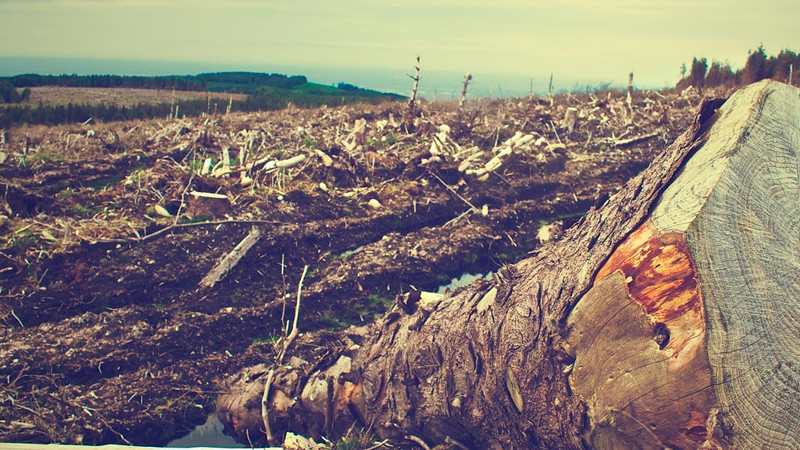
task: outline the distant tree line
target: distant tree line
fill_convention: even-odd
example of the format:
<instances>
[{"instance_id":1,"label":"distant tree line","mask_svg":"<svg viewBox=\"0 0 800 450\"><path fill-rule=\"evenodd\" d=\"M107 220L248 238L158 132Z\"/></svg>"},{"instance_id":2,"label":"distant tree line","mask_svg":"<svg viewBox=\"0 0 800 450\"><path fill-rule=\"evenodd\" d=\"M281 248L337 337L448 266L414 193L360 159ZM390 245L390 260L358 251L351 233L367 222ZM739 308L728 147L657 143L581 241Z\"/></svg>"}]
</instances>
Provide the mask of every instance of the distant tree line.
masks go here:
<instances>
[{"instance_id":1,"label":"distant tree line","mask_svg":"<svg viewBox=\"0 0 800 450\"><path fill-rule=\"evenodd\" d=\"M351 84L340 82L336 85L337 89L348 91L358 91L363 89Z\"/></svg>"},{"instance_id":2,"label":"distant tree line","mask_svg":"<svg viewBox=\"0 0 800 450\"><path fill-rule=\"evenodd\" d=\"M289 76L281 74L274 74L243 72L221 72L219 73L204 73L196 75L174 76L138 76L116 75L51 75L23 74L10 77L0 78L0 82L5 81L18 88L27 87L55 86L68 87L116 88L162 89L167 90L174 89L180 91L204 91L249 93L262 85L282 89L291 89L307 83L306 76Z\"/></svg>"},{"instance_id":3,"label":"distant tree line","mask_svg":"<svg viewBox=\"0 0 800 450\"><path fill-rule=\"evenodd\" d=\"M294 89L307 83L307 77L298 75L290 76L279 74L274 74L246 72L223 72L221 73L204 73L194 76L195 79L205 84L208 90L216 92L233 92L249 94L253 92L260 87L266 86L281 89Z\"/></svg>"},{"instance_id":4,"label":"distant tree line","mask_svg":"<svg viewBox=\"0 0 800 450\"><path fill-rule=\"evenodd\" d=\"M685 64L681 68L682 79L678 83L676 88L681 89L692 86L701 90L705 87L738 87L769 78L791 84L796 83L800 76L796 73L800 67L800 55L788 49L783 50L776 56L768 56L762 44L754 51L750 51L744 68L734 71L728 63L722 63L714 59L709 66L707 58L694 58L686 75L687 68Z\"/></svg>"},{"instance_id":5,"label":"distant tree line","mask_svg":"<svg viewBox=\"0 0 800 450\"><path fill-rule=\"evenodd\" d=\"M73 74L53 75L23 74L5 78L17 87L36 87L49 86L72 87L113 88L172 89L183 91L206 91L206 86L202 81L190 76L178 76L156 77L108 75L77 75Z\"/></svg>"}]
</instances>

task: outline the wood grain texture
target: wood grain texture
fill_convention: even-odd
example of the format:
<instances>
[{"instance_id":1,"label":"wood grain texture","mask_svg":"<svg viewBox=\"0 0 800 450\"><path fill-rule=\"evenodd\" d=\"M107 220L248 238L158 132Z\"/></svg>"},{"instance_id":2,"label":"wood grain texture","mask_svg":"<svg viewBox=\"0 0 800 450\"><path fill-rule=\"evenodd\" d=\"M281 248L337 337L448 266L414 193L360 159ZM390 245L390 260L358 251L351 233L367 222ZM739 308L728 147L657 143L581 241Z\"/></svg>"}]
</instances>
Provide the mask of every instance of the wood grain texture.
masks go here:
<instances>
[{"instance_id":1,"label":"wood grain texture","mask_svg":"<svg viewBox=\"0 0 800 450\"><path fill-rule=\"evenodd\" d=\"M737 94L736 100L752 102L745 115L737 114L735 124L727 123L726 109L734 106L724 105L720 118L708 133L723 134L724 130L735 130L731 139L718 142L711 140L695 156L672 186L682 186L684 194L696 193L711 176L717 179L698 213L687 227L687 239L696 262L705 298L708 318L708 354L720 410L719 425L732 446L743 448L796 448L800 446L800 316L798 309L800 290L800 90L777 82L766 81L751 86ZM709 175L700 168L689 177L690 167L698 161L708 161L708 167L725 166Z\"/></svg>"},{"instance_id":2,"label":"wood grain texture","mask_svg":"<svg viewBox=\"0 0 800 450\"><path fill-rule=\"evenodd\" d=\"M649 223L645 223L618 247L598 273L595 283L570 314L567 324L566 348L576 359L570 380L572 389L587 402L590 427L587 439L596 448L634 447L647 448L693 448L713 441L706 424L715 402L705 345L705 320L695 270L684 239L677 233L661 234Z\"/></svg>"}]
</instances>

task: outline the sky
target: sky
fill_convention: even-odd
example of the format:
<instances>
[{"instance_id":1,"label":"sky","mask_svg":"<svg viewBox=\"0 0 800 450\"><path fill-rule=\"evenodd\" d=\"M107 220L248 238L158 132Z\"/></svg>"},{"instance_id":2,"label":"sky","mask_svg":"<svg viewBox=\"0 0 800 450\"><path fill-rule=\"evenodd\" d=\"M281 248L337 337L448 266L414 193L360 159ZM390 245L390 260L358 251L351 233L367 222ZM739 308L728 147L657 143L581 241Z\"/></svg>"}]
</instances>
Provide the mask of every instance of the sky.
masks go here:
<instances>
[{"instance_id":1,"label":"sky","mask_svg":"<svg viewBox=\"0 0 800 450\"><path fill-rule=\"evenodd\" d=\"M219 0L0 0L0 57L60 58L65 74L82 70L69 68L69 60L88 59L141 60L168 63L194 63L193 67L248 69L271 72L283 69L343 68L351 73L381 68L404 76L412 71L417 54L421 57L423 73L477 73L541 81L551 74L563 83L599 83L626 84L628 72L634 72L635 84L650 87L672 86L679 79L681 63L690 64L693 55L730 63L735 69L743 66L749 50L763 44L769 55L784 49L800 50L799 0L407 0L389 2L372 0Z\"/></svg>"}]
</instances>

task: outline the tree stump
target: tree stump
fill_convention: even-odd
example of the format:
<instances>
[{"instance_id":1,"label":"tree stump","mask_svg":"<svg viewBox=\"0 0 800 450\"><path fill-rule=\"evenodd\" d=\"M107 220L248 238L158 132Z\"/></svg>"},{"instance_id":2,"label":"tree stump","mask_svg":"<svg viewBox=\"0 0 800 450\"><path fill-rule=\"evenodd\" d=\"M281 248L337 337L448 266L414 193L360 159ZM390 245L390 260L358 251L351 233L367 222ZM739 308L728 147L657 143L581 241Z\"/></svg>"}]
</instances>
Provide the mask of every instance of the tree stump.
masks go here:
<instances>
[{"instance_id":1,"label":"tree stump","mask_svg":"<svg viewBox=\"0 0 800 450\"><path fill-rule=\"evenodd\" d=\"M596 448L799 447L800 418L797 414L800 326L797 318L800 278L800 90L777 82L763 80L736 93L720 107L721 101L704 102L691 128L644 171L598 209L593 209L560 240L544 246L526 260L503 269L492 281L479 281L454 293L395 310L371 326L348 330L334 339L328 333L304 336L299 351L326 342L331 351L318 352L279 370L270 400L274 432L290 430L311 436L340 434L355 422L371 427L382 437L399 439L410 435L430 443L455 442L478 448ZM220 417L243 440L260 432L245 425L260 423L260 400L247 400L264 376L241 374L218 403Z\"/></svg>"}]
</instances>

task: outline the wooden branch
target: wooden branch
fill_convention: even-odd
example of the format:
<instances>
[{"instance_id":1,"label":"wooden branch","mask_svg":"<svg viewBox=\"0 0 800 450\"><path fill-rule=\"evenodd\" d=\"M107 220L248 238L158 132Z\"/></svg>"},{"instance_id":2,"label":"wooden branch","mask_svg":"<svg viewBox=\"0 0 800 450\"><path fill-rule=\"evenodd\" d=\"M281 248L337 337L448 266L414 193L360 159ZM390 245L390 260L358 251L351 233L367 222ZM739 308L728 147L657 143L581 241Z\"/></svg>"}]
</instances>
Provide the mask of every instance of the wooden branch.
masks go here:
<instances>
[{"instance_id":1,"label":"wooden branch","mask_svg":"<svg viewBox=\"0 0 800 450\"><path fill-rule=\"evenodd\" d=\"M196 198L222 199L228 199L227 195L215 193L203 192L192 190L189 194Z\"/></svg>"},{"instance_id":2,"label":"wooden branch","mask_svg":"<svg viewBox=\"0 0 800 450\"><path fill-rule=\"evenodd\" d=\"M416 99L420 77L420 56L417 56L416 61L415 70L415 74L412 78L414 82L413 85L411 95L408 102L407 107L405 124L407 129L412 125L414 118L416 114Z\"/></svg>"},{"instance_id":3,"label":"wooden branch","mask_svg":"<svg viewBox=\"0 0 800 450\"><path fill-rule=\"evenodd\" d=\"M629 117L628 118L628 122L631 123L633 122L633 115L632 94L633 72L629 73L627 93L626 100L626 104L628 108Z\"/></svg>"},{"instance_id":4,"label":"wooden branch","mask_svg":"<svg viewBox=\"0 0 800 450\"><path fill-rule=\"evenodd\" d=\"M228 254L201 280L200 284L202 287L211 288L227 274L246 254L249 250L261 237L261 232L259 228L254 226L246 237Z\"/></svg>"},{"instance_id":5,"label":"wooden branch","mask_svg":"<svg viewBox=\"0 0 800 450\"><path fill-rule=\"evenodd\" d=\"M648 134L634 137L626 139L617 140L613 140L607 141L616 147L623 147L641 142L652 138L660 135L661 131L657 131Z\"/></svg>"},{"instance_id":6,"label":"wooden branch","mask_svg":"<svg viewBox=\"0 0 800 450\"><path fill-rule=\"evenodd\" d=\"M182 193L179 207L176 213L175 218L173 224L177 224L180 217L182 211L185 205L186 197L188 190L191 186L195 176L194 172L192 172L185 188Z\"/></svg>"},{"instance_id":7,"label":"wooden branch","mask_svg":"<svg viewBox=\"0 0 800 450\"><path fill-rule=\"evenodd\" d=\"M458 105L459 109L463 108L464 105L467 92L469 83L472 79L472 75L470 73L466 73L464 77L462 90L460 100Z\"/></svg>"},{"instance_id":8,"label":"wooden branch","mask_svg":"<svg viewBox=\"0 0 800 450\"><path fill-rule=\"evenodd\" d=\"M480 213L480 210L476 207L468 200L462 196L452 187L445 182L437 175L433 171L428 171L428 173L435 177L440 183L454 195L468 205L474 213Z\"/></svg>"},{"instance_id":9,"label":"wooden branch","mask_svg":"<svg viewBox=\"0 0 800 450\"><path fill-rule=\"evenodd\" d=\"M273 167L277 169L282 168L288 168L293 167L303 162L306 158L306 154L300 154L293 157L283 160L276 161Z\"/></svg>"},{"instance_id":10,"label":"wooden branch","mask_svg":"<svg viewBox=\"0 0 800 450\"><path fill-rule=\"evenodd\" d=\"M308 265L305 266L298 285L297 294L297 299L295 309L295 313L291 331L288 336L284 338L281 349L273 365L268 374L261 400L261 414L267 440L269 445L274 445L274 439L269 422L269 408L268 399L272 384L273 384L276 370L281 363L289 347L299 332L297 324L299 316L301 297L303 282L308 270Z\"/></svg>"}]
</instances>

